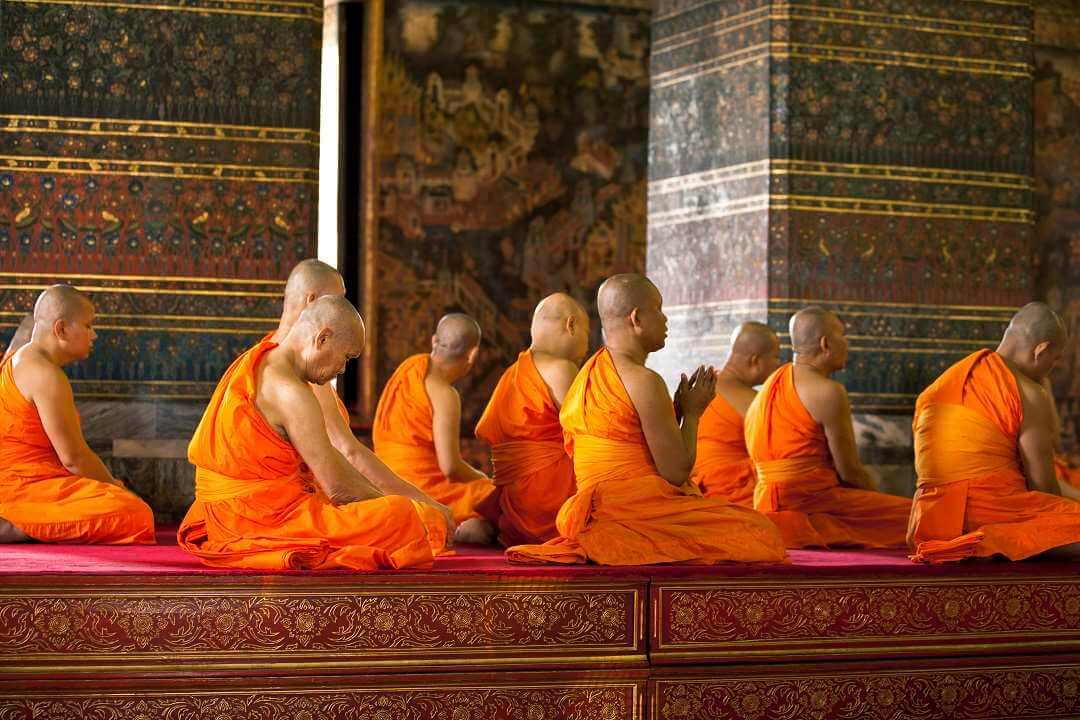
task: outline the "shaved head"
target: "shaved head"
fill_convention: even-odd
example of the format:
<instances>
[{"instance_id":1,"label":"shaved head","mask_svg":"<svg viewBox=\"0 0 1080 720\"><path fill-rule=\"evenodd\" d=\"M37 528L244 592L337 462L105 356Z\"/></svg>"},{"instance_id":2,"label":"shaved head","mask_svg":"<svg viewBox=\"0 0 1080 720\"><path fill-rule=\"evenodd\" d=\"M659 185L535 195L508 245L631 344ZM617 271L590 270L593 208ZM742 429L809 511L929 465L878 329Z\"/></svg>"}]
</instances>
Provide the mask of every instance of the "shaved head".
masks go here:
<instances>
[{"instance_id":1,"label":"shaved head","mask_svg":"<svg viewBox=\"0 0 1080 720\"><path fill-rule=\"evenodd\" d=\"M314 335L330 328L335 338L351 347L362 349L365 339L365 328L363 320L357 310L345 297L327 295L318 298L312 302L302 311L296 324L297 328Z\"/></svg>"},{"instance_id":2,"label":"shaved head","mask_svg":"<svg viewBox=\"0 0 1080 720\"><path fill-rule=\"evenodd\" d=\"M57 320L71 322L88 309L92 310L93 306L88 296L70 285L58 284L45 289L39 296L34 306L33 317L35 328L50 329Z\"/></svg>"},{"instance_id":3,"label":"shaved head","mask_svg":"<svg viewBox=\"0 0 1080 720\"><path fill-rule=\"evenodd\" d=\"M812 306L803 309L795 313L790 320L789 329L792 345L796 353L800 352L813 354L817 351L820 339L830 335L839 327L842 331L842 325L835 314L821 307Z\"/></svg>"},{"instance_id":4,"label":"shaved head","mask_svg":"<svg viewBox=\"0 0 1080 720\"><path fill-rule=\"evenodd\" d=\"M6 359L24 345L30 341L35 323L33 313L28 313L22 319L15 331L2 358Z\"/></svg>"},{"instance_id":5,"label":"shaved head","mask_svg":"<svg viewBox=\"0 0 1080 720\"><path fill-rule=\"evenodd\" d=\"M606 325L612 321L627 318L635 308L646 308L660 305L661 299L659 291L653 283L643 275L631 273L625 273L612 276L605 281L598 290L597 305L602 324Z\"/></svg>"},{"instance_id":6,"label":"shaved head","mask_svg":"<svg viewBox=\"0 0 1080 720\"><path fill-rule=\"evenodd\" d=\"M579 363L588 351L589 337L589 315L577 300L565 293L555 293L543 299L535 308L531 327L532 349Z\"/></svg>"},{"instance_id":7,"label":"shaved head","mask_svg":"<svg viewBox=\"0 0 1080 720\"><path fill-rule=\"evenodd\" d=\"M579 302L569 295L561 292L552 294L541 300L534 310L532 326L534 335L538 324L552 321L561 323L568 317L584 318L588 314Z\"/></svg>"},{"instance_id":8,"label":"shaved head","mask_svg":"<svg viewBox=\"0 0 1080 720\"><path fill-rule=\"evenodd\" d=\"M461 313L452 313L444 316L438 321L433 344L433 352L438 355L448 360L457 360L465 357L471 350L479 345L482 333L479 325L471 316Z\"/></svg>"},{"instance_id":9,"label":"shaved head","mask_svg":"<svg viewBox=\"0 0 1080 720\"><path fill-rule=\"evenodd\" d=\"M284 293L287 302L299 303L303 304L309 296L320 297L324 295L344 295L344 284L340 273L333 267L316 259L308 259L300 262L292 270L287 280Z\"/></svg>"},{"instance_id":10,"label":"shaved head","mask_svg":"<svg viewBox=\"0 0 1080 720\"><path fill-rule=\"evenodd\" d=\"M1005 336L1019 342L1022 347L1030 348L1045 342L1056 347L1062 346L1067 338L1067 332L1064 324L1060 317L1046 304L1041 302L1032 302L1020 309L1012 318L1008 327L1005 332Z\"/></svg>"},{"instance_id":11,"label":"shaved head","mask_svg":"<svg viewBox=\"0 0 1080 720\"><path fill-rule=\"evenodd\" d=\"M749 321L738 327L732 335L732 352L743 356L762 355L769 353L779 346L779 339L777 333L767 325L759 322Z\"/></svg>"}]
</instances>

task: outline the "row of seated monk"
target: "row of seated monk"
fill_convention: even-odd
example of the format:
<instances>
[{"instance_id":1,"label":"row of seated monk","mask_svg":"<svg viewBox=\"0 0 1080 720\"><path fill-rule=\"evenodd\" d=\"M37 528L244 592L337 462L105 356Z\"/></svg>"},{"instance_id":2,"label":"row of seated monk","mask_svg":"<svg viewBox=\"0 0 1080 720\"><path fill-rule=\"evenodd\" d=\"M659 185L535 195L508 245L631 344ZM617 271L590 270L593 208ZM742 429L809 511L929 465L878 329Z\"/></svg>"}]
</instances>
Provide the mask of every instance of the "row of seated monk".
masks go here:
<instances>
[{"instance_id":1,"label":"row of seated monk","mask_svg":"<svg viewBox=\"0 0 1080 720\"><path fill-rule=\"evenodd\" d=\"M404 360L383 390L373 424L373 453L351 432L346 409L329 383L365 349L366 329L334 267L309 259L296 266L286 282L280 327L238 357L224 373L190 442L187 456L195 468L195 500L178 530L178 544L208 565L259 570L424 567L459 542L502 543L511 562L628 565L660 563L784 562L789 548L910 548L915 561L938 562L996 555L1015 561L1046 554L1080 559L1080 495L1054 454L1059 422L1045 380L1062 355L1067 334L1059 317L1046 304L1032 303L1016 312L996 350L980 350L951 366L918 397L913 424L918 482L914 500L877 491L872 473L859 461L847 392L831 375L844 368L848 353L843 323L831 312L811 306L789 321L794 361L780 366L780 339L766 324L748 322L736 330L729 358L721 370L703 366L681 377L673 395L645 360L666 343L667 323L659 290L641 274L619 274L604 281L596 299L605 345L587 360L591 320L581 305L565 293L547 296L534 310L530 343L499 381L475 432L492 447L492 478L465 462L460 451L461 399L453 385L473 368L481 343L481 328L467 315L451 314L440 319L429 351ZM16 339L0 370L0 540L79 543L154 543L152 510L113 476L85 441L64 366L89 356L95 338L93 305L87 296L67 284L44 289L35 305L25 340Z\"/></svg>"}]
</instances>

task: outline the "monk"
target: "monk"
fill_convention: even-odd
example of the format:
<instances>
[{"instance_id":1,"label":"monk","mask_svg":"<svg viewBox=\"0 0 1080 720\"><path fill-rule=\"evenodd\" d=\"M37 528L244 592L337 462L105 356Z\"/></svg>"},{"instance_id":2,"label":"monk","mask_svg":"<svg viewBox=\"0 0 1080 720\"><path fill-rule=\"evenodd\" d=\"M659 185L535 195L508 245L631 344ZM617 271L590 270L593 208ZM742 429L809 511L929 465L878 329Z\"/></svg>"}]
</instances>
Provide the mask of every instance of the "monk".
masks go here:
<instances>
[{"instance_id":1,"label":"monk","mask_svg":"<svg viewBox=\"0 0 1080 720\"><path fill-rule=\"evenodd\" d=\"M267 570L347 568L364 570L429 566L433 558L426 528L411 498L386 495L352 467L328 439L322 410L310 384L325 384L342 372L347 361L359 355L365 343L363 320L348 301L340 297L320 297L305 308L279 345L266 339L236 359L221 379L189 445L188 458L196 468L196 499L179 528L178 544L210 566Z\"/></svg>"},{"instance_id":2,"label":"monk","mask_svg":"<svg viewBox=\"0 0 1080 720\"><path fill-rule=\"evenodd\" d=\"M745 419L746 444L758 475L753 504L780 528L788 548L853 546L872 548L903 547L911 500L873 491L876 484L858 457L846 388L829 377L845 367L849 347L842 323L832 312L814 306L795 313L788 324L795 358L771 375L748 408Z\"/></svg>"},{"instance_id":3,"label":"monk","mask_svg":"<svg viewBox=\"0 0 1080 720\"><path fill-rule=\"evenodd\" d=\"M917 400L914 423L917 483L908 536L916 561L936 563L972 557L1001 555L1010 560L1021 560L1041 554L1080 560L1080 502L1063 496L1075 496L1076 490L1058 482L1053 461L1055 424L1052 399L1041 382L1065 352L1066 331L1059 317L1044 303L1030 303L1015 313L996 351L978 350L946 370Z\"/></svg>"},{"instance_id":4,"label":"monk","mask_svg":"<svg viewBox=\"0 0 1080 720\"><path fill-rule=\"evenodd\" d=\"M373 439L376 455L397 474L437 501L449 506L458 525L457 541L489 545L495 540L495 531L489 520L481 516L477 508L495 489L487 476L464 460L460 451L461 399L453 384L467 375L474 365L479 351L481 331L475 320L465 314L453 313L441 318L433 335L431 353L410 356L396 370L385 387L378 403L373 425Z\"/></svg>"},{"instance_id":5,"label":"monk","mask_svg":"<svg viewBox=\"0 0 1080 720\"><path fill-rule=\"evenodd\" d=\"M564 501L575 492L573 465L564 448L559 413L563 400L587 353L589 340L589 318L583 307L567 294L557 293L544 298L534 310L531 327L531 345L502 376L476 428L476 436L491 445L496 491L484 504L496 506L498 541L505 546L528 543L541 543L556 537L555 518Z\"/></svg>"},{"instance_id":6,"label":"monk","mask_svg":"<svg viewBox=\"0 0 1080 720\"><path fill-rule=\"evenodd\" d=\"M34 324L33 313L27 313L23 318L13 334L11 339L3 356L3 360L7 360L11 356L20 348L30 341Z\"/></svg>"},{"instance_id":7,"label":"monk","mask_svg":"<svg viewBox=\"0 0 1080 720\"><path fill-rule=\"evenodd\" d=\"M456 527L450 507L438 502L395 474L352 432L348 411L331 384L312 383L311 388L322 410L326 431L332 444L358 472L385 494L409 497L418 504L418 510L427 525L434 552L439 553L452 545ZM295 323L304 309L317 299L324 296L345 297L344 279L335 268L316 259L308 259L298 263L291 271L286 283L283 300L283 309L278 328L268 337L271 342L280 343Z\"/></svg>"},{"instance_id":8,"label":"monk","mask_svg":"<svg viewBox=\"0 0 1080 720\"><path fill-rule=\"evenodd\" d=\"M70 383L61 368L89 356L95 337L94 308L88 297L69 285L53 285L42 292L35 303L31 339L0 365L0 542L34 541L67 543L154 544L154 520L151 508L115 478L89 446L83 437Z\"/></svg>"},{"instance_id":9,"label":"monk","mask_svg":"<svg viewBox=\"0 0 1080 720\"><path fill-rule=\"evenodd\" d=\"M728 561L780 562L786 557L779 532L760 514L718 498L704 498L689 478L694 464L699 418L716 392L713 368L699 367L690 378L683 376L673 404L662 377L645 366L647 356L665 345L666 322L659 290L642 275L622 274L607 279L598 290L598 308L606 345L586 362L568 390L560 412L567 452L573 459L577 491L562 507L555 522L560 536L542 545L524 545L508 548L507 557L514 562L596 563L608 565L630 565L675 562L710 564ZM681 426L676 417L676 405L682 417Z\"/></svg>"},{"instance_id":10,"label":"monk","mask_svg":"<svg viewBox=\"0 0 1080 720\"><path fill-rule=\"evenodd\" d=\"M780 343L777 334L764 323L744 322L733 334L731 352L716 381L716 396L709 404L701 419L698 434L697 456L692 479L702 490L706 497L723 497L738 505L753 507L753 497L757 476L746 449L743 418L756 393L754 387L761 384L779 367Z\"/></svg>"}]
</instances>

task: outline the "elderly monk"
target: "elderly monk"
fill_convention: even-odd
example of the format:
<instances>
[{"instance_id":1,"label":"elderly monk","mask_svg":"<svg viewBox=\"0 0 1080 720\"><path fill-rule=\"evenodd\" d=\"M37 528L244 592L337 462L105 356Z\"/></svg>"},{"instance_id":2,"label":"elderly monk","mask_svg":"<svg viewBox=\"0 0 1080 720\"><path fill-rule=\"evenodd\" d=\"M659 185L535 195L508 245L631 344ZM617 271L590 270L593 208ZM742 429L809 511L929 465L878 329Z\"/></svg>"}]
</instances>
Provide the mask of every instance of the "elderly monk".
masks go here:
<instances>
[{"instance_id":1,"label":"elderly monk","mask_svg":"<svg viewBox=\"0 0 1080 720\"><path fill-rule=\"evenodd\" d=\"M911 500L873 491L874 483L858 456L846 388L829 377L846 365L848 347L842 322L831 312L812 306L794 314L789 327L795 358L770 376L747 410L745 421L746 444L758 476L753 505L780 527L788 548L856 546L871 548L903 547Z\"/></svg>"},{"instance_id":2,"label":"elderly monk","mask_svg":"<svg viewBox=\"0 0 1080 720\"><path fill-rule=\"evenodd\" d=\"M561 507L556 524L561 536L545 544L510 547L507 558L515 562L599 563L611 566L677 562L708 564L727 561L778 562L786 558L782 540L775 527L760 514L718 498L704 498L689 478L694 463L698 420L715 393L714 370L702 366L688 379L684 374L675 398L682 417L681 427L663 378L644 365L648 354L665 346L666 322L658 289L642 275L622 274L607 279L599 289L598 306L606 345L584 364L567 393L560 414L567 450L574 462L576 493Z\"/></svg>"},{"instance_id":3,"label":"elderly monk","mask_svg":"<svg viewBox=\"0 0 1080 720\"><path fill-rule=\"evenodd\" d=\"M555 518L564 501L574 493L573 464L565 452L559 417L559 408L587 353L589 340L589 318L583 307L567 294L557 293L543 299L534 311L531 328L531 345L502 376L476 428L476 436L491 445L496 491L484 504L497 506L499 542L506 546L528 543L541 543L556 537Z\"/></svg>"},{"instance_id":4,"label":"elderly monk","mask_svg":"<svg viewBox=\"0 0 1080 720\"><path fill-rule=\"evenodd\" d=\"M1045 553L1069 559L1080 559L1080 502L1060 496L1076 493L1074 489L1060 484L1055 474L1053 455L1055 425L1052 400L1041 382L1063 355L1067 333L1059 317L1044 303L1030 303L1014 315L996 351L978 350L946 370L917 400L914 423L917 483L908 537L917 561L942 562L976 556L1002 555L1013 561Z\"/></svg>"},{"instance_id":5,"label":"elderly monk","mask_svg":"<svg viewBox=\"0 0 1080 720\"><path fill-rule=\"evenodd\" d=\"M13 334L11 339L3 356L3 360L6 360L13 355L17 350L30 341L34 325L33 313L29 313L24 316L19 325Z\"/></svg>"},{"instance_id":6,"label":"elderly monk","mask_svg":"<svg viewBox=\"0 0 1080 720\"><path fill-rule=\"evenodd\" d=\"M0 365L0 543L28 540L47 542L128 544L154 544L154 519L150 507L116 480L84 439L69 380L60 368L89 356L96 334L93 328L94 309L88 297L68 285L55 285L42 292L34 306L32 338Z\"/></svg>"},{"instance_id":7,"label":"elderly monk","mask_svg":"<svg viewBox=\"0 0 1080 720\"><path fill-rule=\"evenodd\" d=\"M733 334L731 352L716 381L716 395L701 418L698 433L697 458L691 478L707 497L723 497L738 505L752 507L757 475L746 449L743 417L756 394L754 387L761 384L779 367L780 343L777 334L764 323L744 322Z\"/></svg>"},{"instance_id":8,"label":"elderly monk","mask_svg":"<svg viewBox=\"0 0 1080 720\"><path fill-rule=\"evenodd\" d=\"M461 399L453 384L467 375L476 362L482 332L475 320L465 314L453 313L441 318L433 335L431 353L410 356L397 368L385 387L378 403L373 425L373 439L376 455L397 474L434 499L449 506L458 525L457 541L487 544L494 542L495 529L476 509L495 489L486 475L466 462L460 452Z\"/></svg>"},{"instance_id":9,"label":"elderly monk","mask_svg":"<svg viewBox=\"0 0 1080 720\"><path fill-rule=\"evenodd\" d=\"M348 411L331 384L312 383L311 388L322 409L327 434L332 444L362 476L386 494L409 497L418 503L418 509L428 528L435 552L441 552L446 546L452 545L455 525L450 508L434 500L413 485L401 479L355 436L351 428ZM345 297L345 285L340 273L334 267L315 259L308 259L297 264L290 273L285 286L282 315L277 330L267 337L273 342L280 343L298 319L302 311L318 298L325 296Z\"/></svg>"},{"instance_id":10,"label":"elderly monk","mask_svg":"<svg viewBox=\"0 0 1080 720\"><path fill-rule=\"evenodd\" d=\"M268 570L346 568L366 570L430 565L433 557L424 523L410 498L385 495L354 468L329 440L321 407L310 384L325 384L342 372L347 361L359 355L365 342L363 323L353 306L342 297L321 297L307 306L279 345L267 339L241 355L225 372L189 445L189 461L196 466L196 498L178 532L179 545L211 566Z\"/></svg>"}]
</instances>

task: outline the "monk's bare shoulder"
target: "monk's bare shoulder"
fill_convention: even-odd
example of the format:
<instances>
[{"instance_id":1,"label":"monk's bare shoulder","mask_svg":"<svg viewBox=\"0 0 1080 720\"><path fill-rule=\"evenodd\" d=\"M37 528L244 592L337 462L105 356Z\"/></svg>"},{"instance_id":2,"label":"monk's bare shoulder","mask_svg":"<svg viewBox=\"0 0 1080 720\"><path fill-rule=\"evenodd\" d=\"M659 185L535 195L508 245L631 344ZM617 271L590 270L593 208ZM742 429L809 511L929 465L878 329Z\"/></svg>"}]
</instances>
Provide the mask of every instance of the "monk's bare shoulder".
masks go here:
<instances>
[{"instance_id":1,"label":"monk's bare shoulder","mask_svg":"<svg viewBox=\"0 0 1080 720\"><path fill-rule=\"evenodd\" d=\"M449 384L428 374L424 381L425 390L433 407L447 408L460 407L460 396L456 388Z\"/></svg>"},{"instance_id":2,"label":"monk's bare shoulder","mask_svg":"<svg viewBox=\"0 0 1080 720\"><path fill-rule=\"evenodd\" d=\"M661 389L665 394L667 390L666 383L660 375L646 366L628 360L613 353L612 356L615 367L628 393L641 392L655 392Z\"/></svg>"},{"instance_id":3,"label":"monk's bare shoulder","mask_svg":"<svg viewBox=\"0 0 1080 720\"><path fill-rule=\"evenodd\" d=\"M556 406L560 406L575 378L579 370L577 366L568 359L545 355L534 354L533 358L537 371L552 397Z\"/></svg>"},{"instance_id":4,"label":"monk's bare shoulder","mask_svg":"<svg viewBox=\"0 0 1080 720\"><path fill-rule=\"evenodd\" d=\"M16 387L27 401L34 405L36 396L44 391L53 396L57 393L71 395L70 382L62 369L38 352L33 346L27 345L17 351L11 361L13 377Z\"/></svg>"},{"instance_id":5,"label":"monk's bare shoulder","mask_svg":"<svg viewBox=\"0 0 1080 720\"><path fill-rule=\"evenodd\" d=\"M741 382L724 378L718 378L716 385L716 394L728 403L741 416L745 416L750 405L756 396L755 390Z\"/></svg>"},{"instance_id":6,"label":"monk's bare shoulder","mask_svg":"<svg viewBox=\"0 0 1080 720\"><path fill-rule=\"evenodd\" d=\"M309 384L301 379L286 363L280 361L271 351L258 369L255 404L256 408L280 436L287 437L285 418L286 414L317 400Z\"/></svg>"},{"instance_id":7,"label":"monk's bare shoulder","mask_svg":"<svg viewBox=\"0 0 1080 720\"><path fill-rule=\"evenodd\" d=\"M806 409L816 422L823 422L844 413L851 414L847 390L843 385L812 370L796 366L793 371L796 393Z\"/></svg>"},{"instance_id":8,"label":"monk's bare shoulder","mask_svg":"<svg viewBox=\"0 0 1080 720\"><path fill-rule=\"evenodd\" d=\"M1027 428L1036 425L1044 427L1047 432L1053 432L1055 428L1053 399L1044 385L1033 380L1020 372L1013 371L1022 403L1023 414L1022 425Z\"/></svg>"}]
</instances>

